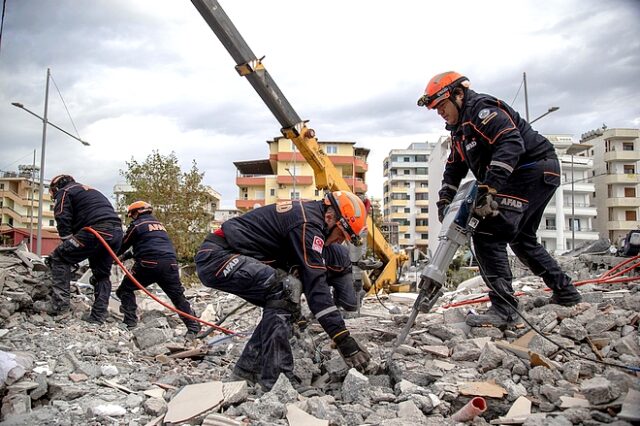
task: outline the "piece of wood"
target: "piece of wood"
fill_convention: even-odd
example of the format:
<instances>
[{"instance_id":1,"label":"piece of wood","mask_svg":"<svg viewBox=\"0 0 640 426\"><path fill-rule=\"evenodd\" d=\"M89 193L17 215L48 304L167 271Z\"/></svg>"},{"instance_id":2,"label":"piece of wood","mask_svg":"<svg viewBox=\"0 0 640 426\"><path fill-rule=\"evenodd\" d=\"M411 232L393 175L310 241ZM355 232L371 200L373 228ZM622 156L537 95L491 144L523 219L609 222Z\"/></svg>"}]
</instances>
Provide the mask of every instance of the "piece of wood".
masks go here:
<instances>
[{"instance_id":1,"label":"piece of wood","mask_svg":"<svg viewBox=\"0 0 640 426\"><path fill-rule=\"evenodd\" d=\"M604 358L597 347L595 345L592 341L588 335L586 338L586 340L587 342L596 356L601 362L602 360L603 362Z\"/></svg>"},{"instance_id":2,"label":"piece of wood","mask_svg":"<svg viewBox=\"0 0 640 426\"><path fill-rule=\"evenodd\" d=\"M132 393L136 393L134 391L124 386L117 383L104 378L102 378L97 381L98 384L113 388L119 390L128 394Z\"/></svg>"},{"instance_id":3,"label":"piece of wood","mask_svg":"<svg viewBox=\"0 0 640 426\"><path fill-rule=\"evenodd\" d=\"M143 390L143 394L152 398L163 399L164 397L165 390L159 387L153 387L144 391Z\"/></svg>"},{"instance_id":4,"label":"piece of wood","mask_svg":"<svg viewBox=\"0 0 640 426\"><path fill-rule=\"evenodd\" d=\"M530 351L529 353L530 359L530 364L535 367L536 366L543 366L551 370L556 370L556 368L553 364L551 360L544 356L535 352Z\"/></svg>"},{"instance_id":5,"label":"piece of wood","mask_svg":"<svg viewBox=\"0 0 640 426\"><path fill-rule=\"evenodd\" d=\"M152 382L152 384L157 386L163 389L168 390L174 390L179 389L175 386L158 382Z\"/></svg>"},{"instance_id":6,"label":"piece of wood","mask_svg":"<svg viewBox=\"0 0 640 426\"><path fill-rule=\"evenodd\" d=\"M174 359L195 358L201 358L205 356L208 352L208 347L205 345L198 347L169 355L168 358Z\"/></svg>"},{"instance_id":7,"label":"piece of wood","mask_svg":"<svg viewBox=\"0 0 640 426\"><path fill-rule=\"evenodd\" d=\"M495 344L498 348L506 350L514 354L520 358L526 360L530 360L529 351L524 347L509 343L505 341L496 341Z\"/></svg>"},{"instance_id":8,"label":"piece of wood","mask_svg":"<svg viewBox=\"0 0 640 426\"><path fill-rule=\"evenodd\" d=\"M458 390L460 394L469 396L483 396L495 398L502 398L507 392L504 388L498 385L494 382L466 382L458 385Z\"/></svg>"},{"instance_id":9,"label":"piece of wood","mask_svg":"<svg viewBox=\"0 0 640 426\"><path fill-rule=\"evenodd\" d=\"M319 419L307 413L298 407L294 404L287 404L287 412L286 416L290 426L329 426L329 421L327 420Z\"/></svg>"},{"instance_id":10,"label":"piece of wood","mask_svg":"<svg viewBox=\"0 0 640 426\"><path fill-rule=\"evenodd\" d=\"M219 405L224 399L222 382L215 381L189 385L185 386L168 404L167 412L164 419L164 423L177 423L186 421Z\"/></svg>"}]
</instances>

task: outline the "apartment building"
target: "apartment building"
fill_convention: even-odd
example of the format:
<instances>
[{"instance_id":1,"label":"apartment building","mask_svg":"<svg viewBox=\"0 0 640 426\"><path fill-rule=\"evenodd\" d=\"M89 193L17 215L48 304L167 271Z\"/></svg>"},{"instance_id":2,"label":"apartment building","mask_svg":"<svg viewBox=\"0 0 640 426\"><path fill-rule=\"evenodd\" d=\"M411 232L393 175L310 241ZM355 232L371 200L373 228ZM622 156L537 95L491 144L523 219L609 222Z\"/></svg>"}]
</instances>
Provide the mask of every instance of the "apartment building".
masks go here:
<instances>
[{"instance_id":1,"label":"apartment building","mask_svg":"<svg viewBox=\"0 0 640 426\"><path fill-rule=\"evenodd\" d=\"M562 253L598 239L598 234L596 221L597 213L595 198L596 189L592 178L594 162L590 145L576 143L571 135L545 135L550 142L554 144L561 168L561 184L546 208L538 230L538 237L545 248L551 252Z\"/></svg>"},{"instance_id":2,"label":"apartment building","mask_svg":"<svg viewBox=\"0 0 640 426\"><path fill-rule=\"evenodd\" d=\"M637 229L639 225L640 203L640 129L614 128L609 129L605 127L582 134L580 144L588 144L592 146L590 150L594 158L593 179L595 183L596 200L596 207L599 214L596 218L596 225L601 237L609 239L613 244L617 244L631 229Z\"/></svg>"},{"instance_id":3,"label":"apartment building","mask_svg":"<svg viewBox=\"0 0 640 426\"><path fill-rule=\"evenodd\" d=\"M32 235L35 242L37 230L39 201L39 169L29 165L20 165L17 172L0 172L0 234L2 234L2 244L12 246L24 241L35 251L35 243L32 247L30 239ZM48 192L48 182L45 182L42 211L42 254L47 254L57 246L59 239L54 218L54 205Z\"/></svg>"},{"instance_id":4,"label":"apartment building","mask_svg":"<svg viewBox=\"0 0 640 426\"><path fill-rule=\"evenodd\" d=\"M435 144L423 143L411 143L407 149L395 149L390 151L383 164L384 182L384 212L385 222L394 222L398 224L398 246L409 254L414 261L427 256L427 250L429 242L429 157Z\"/></svg>"},{"instance_id":5,"label":"apartment building","mask_svg":"<svg viewBox=\"0 0 640 426\"><path fill-rule=\"evenodd\" d=\"M316 188L313 170L291 140L283 137L277 137L272 140L268 140L269 154L269 159L233 162L237 169L236 184L240 190L235 205L240 210L245 211L258 207L284 200L299 199L316 199L322 196L322 192ZM356 142L330 141L318 143L355 194L365 194L368 188L365 177L368 169L367 158L369 154L369 149L354 146Z\"/></svg>"}]
</instances>

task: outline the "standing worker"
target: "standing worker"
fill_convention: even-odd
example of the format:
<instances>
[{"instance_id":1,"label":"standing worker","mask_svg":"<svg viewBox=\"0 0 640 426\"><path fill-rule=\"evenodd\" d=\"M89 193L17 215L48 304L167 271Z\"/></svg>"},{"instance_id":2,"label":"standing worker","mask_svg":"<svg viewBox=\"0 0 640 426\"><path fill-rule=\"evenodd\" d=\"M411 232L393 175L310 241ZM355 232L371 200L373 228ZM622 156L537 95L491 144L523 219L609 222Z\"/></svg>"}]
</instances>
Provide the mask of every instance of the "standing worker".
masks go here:
<instances>
[{"instance_id":1,"label":"standing worker","mask_svg":"<svg viewBox=\"0 0 640 426\"><path fill-rule=\"evenodd\" d=\"M362 201L354 194L344 191L328 192L322 201L288 201L265 206L224 222L221 228L208 235L195 258L198 276L205 286L231 293L263 308L263 316L246 345L233 370L234 375L258 383L266 389L271 389L282 372L291 379L293 375L293 356L289 341L292 331L292 315L299 310L301 285L312 313L335 344L348 366L363 369L371 357L350 334L340 313L333 302L327 282L326 269L322 255L324 247L347 240L357 242L366 226L366 213ZM290 265L297 265L302 285L289 275L277 272L276 268L286 269Z\"/></svg>"},{"instance_id":2,"label":"standing worker","mask_svg":"<svg viewBox=\"0 0 640 426\"><path fill-rule=\"evenodd\" d=\"M190 315L194 316L194 312L184 295L184 289L179 277L177 258L174 247L163 224L158 221L152 214L152 205L143 201L136 201L128 206L127 214L132 220L125 234L120 251L120 260L124 260L134 257L135 263L131 272L135 278L144 288L156 282L169 298L177 309ZM136 297L134 292L139 289L126 274L116 292L121 302L120 310L124 317L123 323L130 329L136 327L138 319ZM195 339L201 327L198 321L179 315L187 329L186 337L189 341Z\"/></svg>"},{"instance_id":3,"label":"standing worker","mask_svg":"<svg viewBox=\"0 0 640 426\"><path fill-rule=\"evenodd\" d=\"M53 284L50 290L51 301L47 302L35 302L34 309L38 311L44 311L52 315L60 315L70 310L71 266L88 258L90 268L93 274L90 281L94 288L94 302L90 313L83 316L82 320L101 325L106 319L111 287L110 277L113 260L110 254L94 234L83 228L90 227L97 231L114 251L118 250L122 241L122 223L108 199L97 190L76 182L71 175L58 175L51 180L49 190L55 201L54 215L58 232L63 242L49 255L49 260Z\"/></svg>"},{"instance_id":4,"label":"standing worker","mask_svg":"<svg viewBox=\"0 0 640 426\"><path fill-rule=\"evenodd\" d=\"M553 291L548 303L570 306L580 303L581 297L569 278L537 240L536 233L544 211L560 183L560 166L553 145L544 137L538 133L506 103L489 95L473 92L467 78L455 72L450 71L433 76L417 104L437 111L446 123L446 129L451 132L451 151L444 170L442 186L439 192L438 212L441 223L448 206L453 199L463 178L470 169L479 183L474 214L482 218L473 236L475 252L484 279L490 290L491 307L485 314L467 316L467 324L471 326L489 325L502 327L515 320L518 301L513 295L512 276L508 261L507 243L519 259Z\"/></svg>"}]
</instances>

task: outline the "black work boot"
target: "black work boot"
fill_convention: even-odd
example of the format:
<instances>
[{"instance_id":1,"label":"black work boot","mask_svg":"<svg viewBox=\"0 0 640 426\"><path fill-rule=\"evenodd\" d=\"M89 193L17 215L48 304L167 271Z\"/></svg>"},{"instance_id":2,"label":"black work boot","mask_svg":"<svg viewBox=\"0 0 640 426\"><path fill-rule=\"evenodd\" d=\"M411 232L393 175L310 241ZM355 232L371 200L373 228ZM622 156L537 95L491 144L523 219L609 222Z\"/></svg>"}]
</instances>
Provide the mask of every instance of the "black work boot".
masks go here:
<instances>
[{"instance_id":1,"label":"black work boot","mask_svg":"<svg viewBox=\"0 0 640 426\"><path fill-rule=\"evenodd\" d=\"M98 325L102 325L104 322L104 321L97 319L90 313L85 313L81 318L82 321L92 324Z\"/></svg>"},{"instance_id":2,"label":"black work boot","mask_svg":"<svg viewBox=\"0 0 640 426\"><path fill-rule=\"evenodd\" d=\"M248 371L236 365L233 369L231 373L226 376L222 381L246 381L250 385L255 385L258 381L258 373Z\"/></svg>"},{"instance_id":3,"label":"black work boot","mask_svg":"<svg viewBox=\"0 0 640 426\"><path fill-rule=\"evenodd\" d=\"M548 304L555 304L568 307L573 306L581 302L582 298L580 294L573 284L565 287L558 290L554 290L552 296L548 300Z\"/></svg>"},{"instance_id":4,"label":"black work boot","mask_svg":"<svg viewBox=\"0 0 640 426\"><path fill-rule=\"evenodd\" d=\"M512 316L503 313L492 305L484 314L468 314L465 320L466 324L472 327L486 327L490 326L502 329L506 328L508 325L513 324L513 320Z\"/></svg>"}]
</instances>

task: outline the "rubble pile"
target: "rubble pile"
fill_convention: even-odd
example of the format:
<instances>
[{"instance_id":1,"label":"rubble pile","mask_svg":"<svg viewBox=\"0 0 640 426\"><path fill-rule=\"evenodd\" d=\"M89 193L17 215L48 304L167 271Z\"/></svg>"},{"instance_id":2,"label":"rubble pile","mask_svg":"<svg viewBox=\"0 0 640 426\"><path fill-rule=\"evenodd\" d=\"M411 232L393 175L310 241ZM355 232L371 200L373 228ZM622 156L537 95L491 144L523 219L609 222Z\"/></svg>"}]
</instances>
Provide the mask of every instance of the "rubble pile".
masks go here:
<instances>
[{"instance_id":1,"label":"rubble pile","mask_svg":"<svg viewBox=\"0 0 640 426\"><path fill-rule=\"evenodd\" d=\"M405 344L400 346L389 362L387 357L411 309L412 299L406 294L365 298L360 316L345 320L354 337L365 344L373 359L364 373L348 368L316 322L303 329L296 326L292 340L295 360L294 380L282 376L268 393L251 383L228 381L230 368L241 353L246 335L229 337L216 332L195 342L184 341L185 328L177 316L140 294L140 326L130 331L121 327L117 300L112 300L110 323L100 326L84 323L78 318L89 309L87 287L77 284L73 290L72 313L63 319L32 311L32 303L47 296L47 269L30 253L17 249L0 251L0 388L2 424L75 425L149 425L172 424L213 425L253 424L258 425L440 425L468 421L475 425L494 424L554 425L631 424L640 422L640 378L637 373L617 366L640 368L640 284L629 283L612 287L594 283L579 287L586 301L570 308L540 304L544 285L539 278L521 275L515 285L526 294L521 299L521 309L527 320L548 338L541 336L524 323L505 330L490 327L470 329L463 321L469 309L485 309L482 304L443 309L443 305L482 297L486 291L480 280L471 280L443 297L432 313L420 314ZM224 321L223 326L237 332L251 332L261 312L234 297L201 287L186 291L193 307L208 322ZM565 263L567 271L581 271L580 265ZM574 353L565 352L547 338Z\"/></svg>"}]
</instances>

